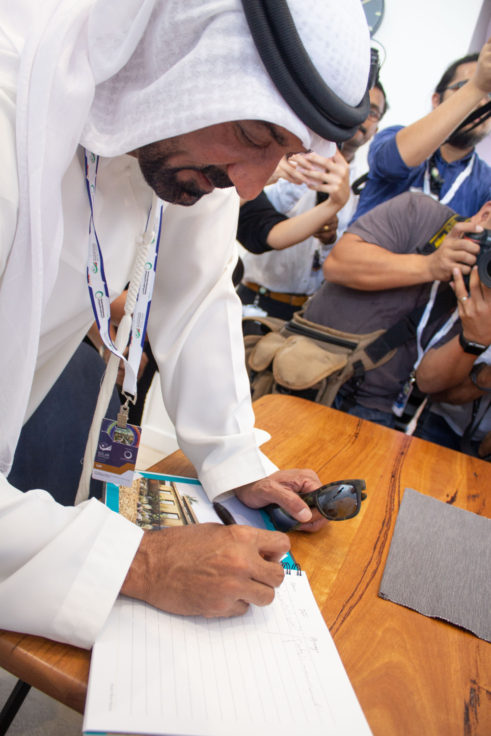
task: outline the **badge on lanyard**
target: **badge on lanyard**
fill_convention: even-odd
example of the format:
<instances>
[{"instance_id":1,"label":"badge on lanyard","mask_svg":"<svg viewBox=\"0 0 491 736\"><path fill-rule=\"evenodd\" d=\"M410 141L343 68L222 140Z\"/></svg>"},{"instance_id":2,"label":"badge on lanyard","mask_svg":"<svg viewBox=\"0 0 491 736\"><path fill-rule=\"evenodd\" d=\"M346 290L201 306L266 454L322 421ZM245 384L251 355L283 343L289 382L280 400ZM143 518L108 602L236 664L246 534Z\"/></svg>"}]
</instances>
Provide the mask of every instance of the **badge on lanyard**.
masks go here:
<instances>
[{"instance_id":1,"label":"badge on lanyard","mask_svg":"<svg viewBox=\"0 0 491 736\"><path fill-rule=\"evenodd\" d=\"M122 393L127 398L116 419L104 418L101 427L92 475L96 479L113 482L122 485L131 485L133 477L142 428L128 423L129 401L135 402L137 393L137 375L143 351L147 324L154 284L161 230L163 202L154 196L147 220L146 230L138 246L141 250L138 254L127 297L130 302L131 326L131 339L127 359L115 346L110 334L110 307L109 292L105 275L103 258L94 222L94 208L97 172L99 160L98 156L86 151L85 156L87 189L91 213L89 225L89 249L87 267L87 280L91 302L96 322L104 345L123 362L125 373ZM133 281L137 282L138 291L135 299L136 289Z\"/></svg>"},{"instance_id":2,"label":"badge on lanyard","mask_svg":"<svg viewBox=\"0 0 491 736\"><path fill-rule=\"evenodd\" d=\"M103 419L101 427L92 475L93 478L126 486L132 486L139 444L141 436L141 428L128 423L128 401L118 414L117 421L107 418Z\"/></svg>"},{"instance_id":3,"label":"badge on lanyard","mask_svg":"<svg viewBox=\"0 0 491 736\"><path fill-rule=\"evenodd\" d=\"M423 332L427 325L436 300L438 290L440 286L440 281L434 281L431 287L429 298L422 316L416 330L417 359L408 378L403 385L399 393L392 406L392 411L397 417L401 417L404 413L408 402L416 382L416 372L425 353L429 350L443 338L452 327L458 317L458 309L456 308L436 334L432 336L427 345L423 349L422 340Z\"/></svg>"},{"instance_id":4,"label":"badge on lanyard","mask_svg":"<svg viewBox=\"0 0 491 736\"><path fill-rule=\"evenodd\" d=\"M398 417L402 417L405 411L408 402L413 390L416 379L415 376L415 372L413 371L410 376L405 382L392 406L392 412Z\"/></svg>"}]
</instances>

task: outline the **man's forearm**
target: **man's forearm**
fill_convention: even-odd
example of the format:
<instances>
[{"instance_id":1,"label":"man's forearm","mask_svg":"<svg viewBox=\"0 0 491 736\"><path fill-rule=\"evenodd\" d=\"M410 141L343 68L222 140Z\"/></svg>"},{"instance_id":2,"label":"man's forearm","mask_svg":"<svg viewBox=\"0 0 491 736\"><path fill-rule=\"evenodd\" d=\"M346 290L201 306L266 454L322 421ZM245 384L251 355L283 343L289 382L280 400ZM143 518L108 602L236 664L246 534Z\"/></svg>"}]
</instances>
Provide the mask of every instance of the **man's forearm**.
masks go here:
<instances>
[{"instance_id":1,"label":"man's forearm","mask_svg":"<svg viewBox=\"0 0 491 736\"><path fill-rule=\"evenodd\" d=\"M469 377L466 377L460 384L446 390L432 394L432 400L440 402L444 402L452 404L464 404L474 400L483 396L483 391L481 391L474 385Z\"/></svg>"},{"instance_id":2,"label":"man's forearm","mask_svg":"<svg viewBox=\"0 0 491 736\"><path fill-rule=\"evenodd\" d=\"M396 141L399 152L405 164L409 167L414 167L420 165L436 151L456 128L478 104L484 93L470 82L434 109L431 113L412 124L398 131L396 135Z\"/></svg>"},{"instance_id":3,"label":"man's forearm","mask_svg":"<svg viewBox=\"0 0 491 736\"><path fill-rule=\"evenodd\" d=\"M476 359L475 355L465 353L459 343L458 335L442 346L431 349L426 353L416 373L417 386L425 393L434 394L451 389L465 381Z\"/></svg>"},{"instance_id":4,"label":"man's forearm","mask_svg":"<svg viewBox=\"0 0 491 736\"><path fill-rule=\"evenodd\" d=\"M278 223L272 228L268 235L267 240L268 245L274 249L278 250L286 248L301 242L320 230L326 222L336 214L340 207L329 200L326 201L303 213Z\"/></svg>"},{"instance_id":5,"label":"man's forearm","mask_svg":"<svg viewBox=\"0 0 491 736\"><path fill-rule=\"evenodd\" d=\"M410 286L430 281L427 257L417 254L395 254L377 245L364 242L359 239L350 242L346 236L334 248L324 263L323 270L325 279L330 282L340 284L350 288L362 290L380 290Z\"/></svg>"}]
</instances>

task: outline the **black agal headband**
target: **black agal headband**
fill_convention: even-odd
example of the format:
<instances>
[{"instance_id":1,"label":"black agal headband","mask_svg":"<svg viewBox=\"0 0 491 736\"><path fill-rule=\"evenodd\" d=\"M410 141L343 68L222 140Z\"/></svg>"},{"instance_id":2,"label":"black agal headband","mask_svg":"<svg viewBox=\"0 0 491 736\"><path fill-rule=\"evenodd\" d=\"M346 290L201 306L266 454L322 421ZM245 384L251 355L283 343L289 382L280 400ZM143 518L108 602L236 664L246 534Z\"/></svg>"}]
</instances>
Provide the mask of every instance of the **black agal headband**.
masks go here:
<instances>
[{"instance_id":1,"label":"black agal headband","mask_svg":"<svg viewBox=\"0 0 491 736\"><path fill-rule=\"evenodd\" d=\"M356 106L350 106L334 93L324 81L313 64L301 40L288 7L286 0L242 0L243 9L256 47L269 75L282 96L294 112L311 130L327 140L342 142L352 137L369 112L369 98L368 91L377 79L379 67L378 52L372 48L370 72L367 90L361 102Z\"/></svg>"}]
</instances>

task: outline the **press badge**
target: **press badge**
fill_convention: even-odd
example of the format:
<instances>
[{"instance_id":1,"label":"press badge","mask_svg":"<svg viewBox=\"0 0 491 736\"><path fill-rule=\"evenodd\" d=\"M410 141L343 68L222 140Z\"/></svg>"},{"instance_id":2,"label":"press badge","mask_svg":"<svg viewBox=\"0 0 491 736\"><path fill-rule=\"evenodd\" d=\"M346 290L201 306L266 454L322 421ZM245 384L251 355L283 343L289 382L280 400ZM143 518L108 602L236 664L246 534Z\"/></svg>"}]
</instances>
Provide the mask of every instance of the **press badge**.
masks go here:
<instances>
[{"instance_id":1,"label":"press badge","mask_svg":"<svg viewBox=\"0 0 491 736\"><path fill-rule=\"evenodd\" d=\"M416 379L413 372L401 389L398 396L394 402L392 406L392 412L398 417L402 417L406 408L408 402L413 390Z\"/></svg>"},{"instance_id":2,"label":"press badge","mask_svg":"<svg viewBox=\"0 0 491 736\"><path fill-rule=\"evenodd\" d=\"M134 478L136 461L141 434L141 427L127 423L128 411L127 407L123 406L116 420L108 418L103 419L99 436L92 477L96 479L121 485L131 486Z\"/></svg>"}]
</instances>

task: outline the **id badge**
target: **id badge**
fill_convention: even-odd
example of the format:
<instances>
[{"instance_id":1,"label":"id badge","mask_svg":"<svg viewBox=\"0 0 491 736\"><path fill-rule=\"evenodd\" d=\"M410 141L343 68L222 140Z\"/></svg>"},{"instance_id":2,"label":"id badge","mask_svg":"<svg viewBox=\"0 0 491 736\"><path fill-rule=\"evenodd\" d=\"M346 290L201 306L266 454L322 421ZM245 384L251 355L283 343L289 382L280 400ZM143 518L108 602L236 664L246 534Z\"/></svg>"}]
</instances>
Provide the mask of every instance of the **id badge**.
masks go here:
<instances>
[{"instance_id":1,"label":"id badge","mask_svg":"<svg viewBox=\"0 0 491 736\"><path fill-rule=\"evenodd\" d=\"M414 375L411 375L406 382L405 382L392 406L392 411L397 417L401 417L403 415L412 392L416 380Z\"/></svg>"},{"instance_id":2,"label":"id badge","mask_svg":"<svg viewBox=\"0 0 491 736\"><path fill-rule=\"evenodd\" d=\"M108 418L103 419L96 452L92 478L121 485L130 486L133 481L137 456L141 435L141 427L129 424L125 420L124 408L116 420Z\"/></svg>"}]
</instances>

